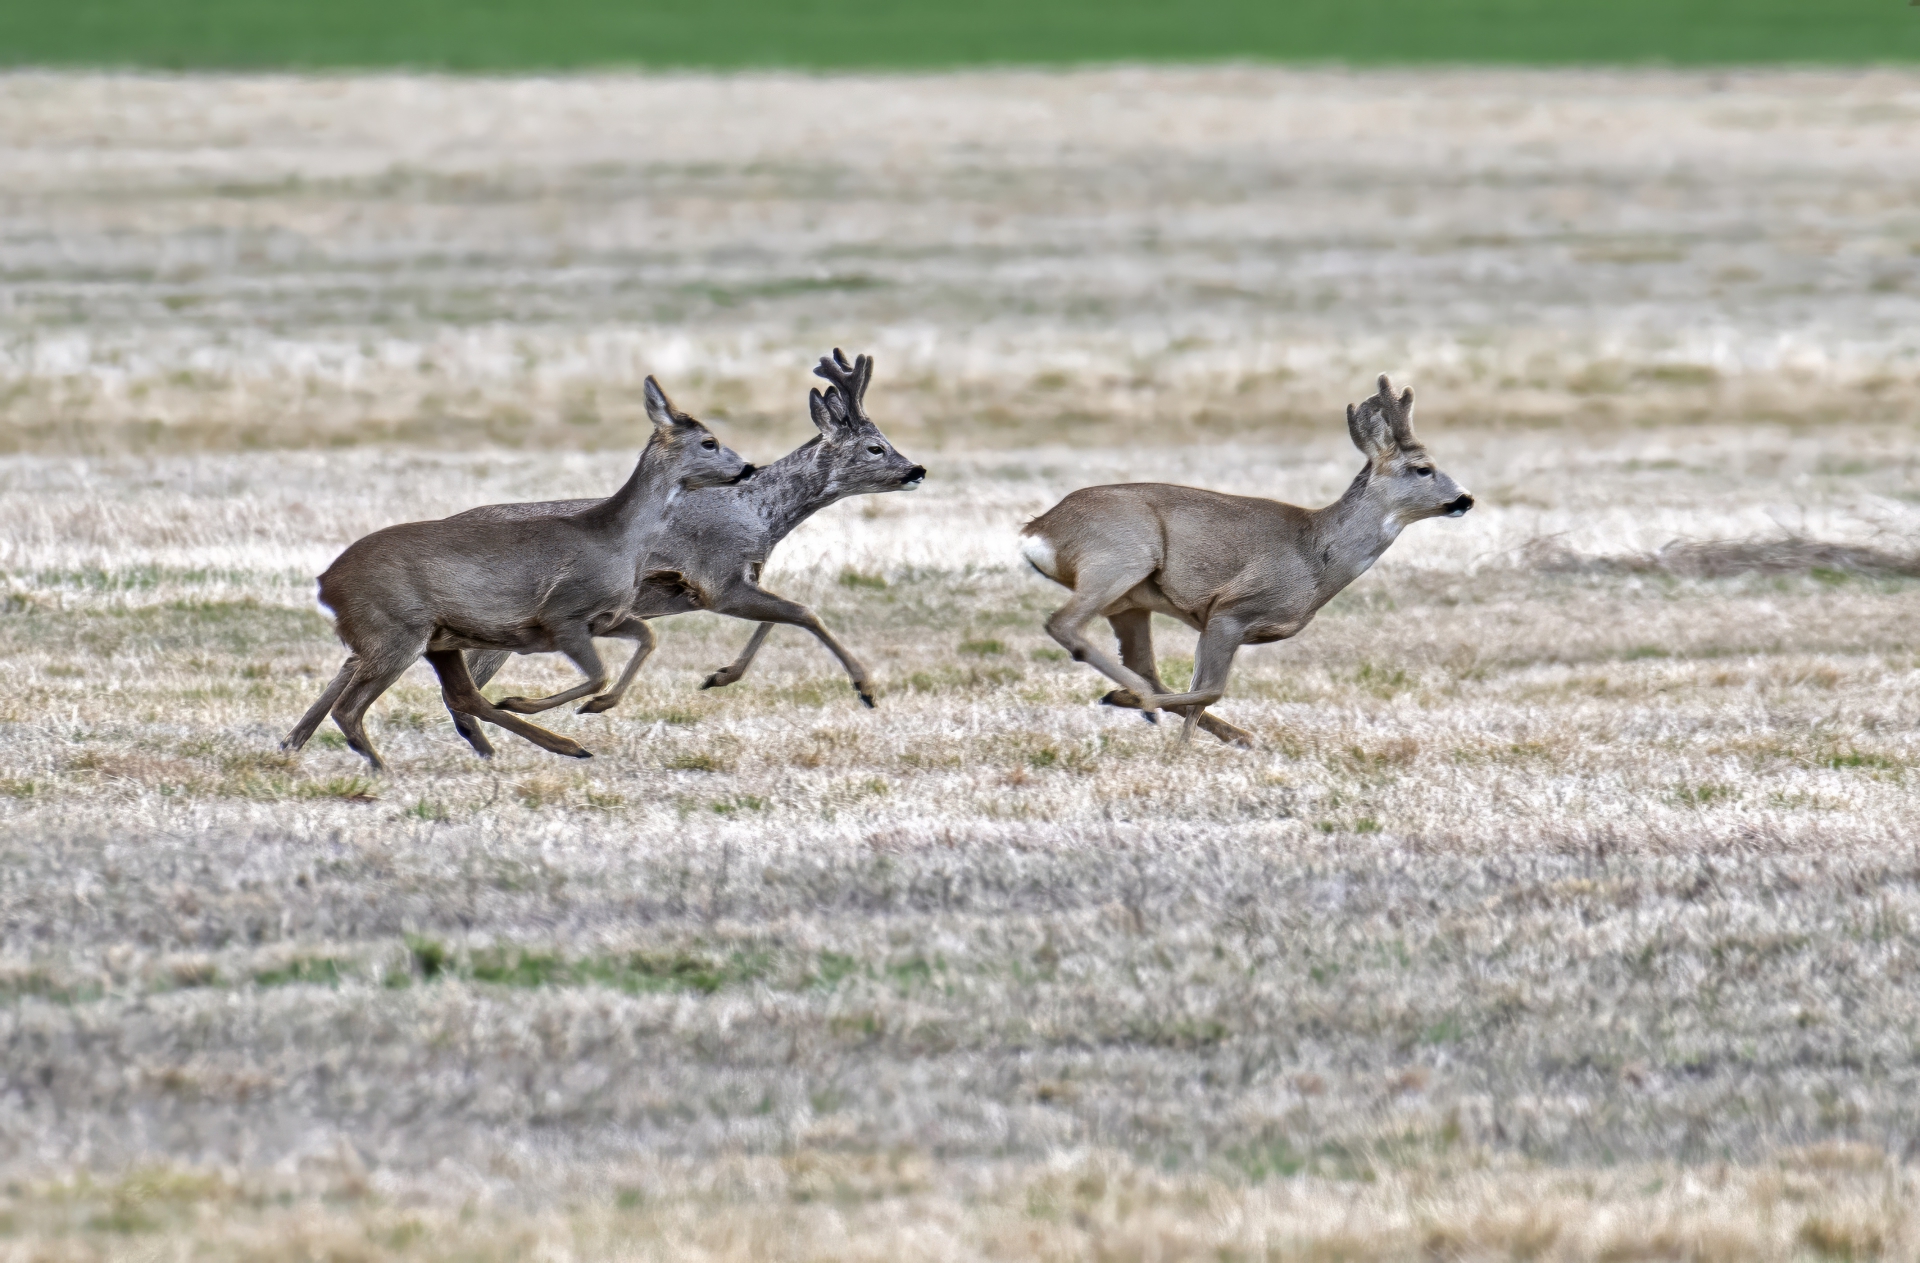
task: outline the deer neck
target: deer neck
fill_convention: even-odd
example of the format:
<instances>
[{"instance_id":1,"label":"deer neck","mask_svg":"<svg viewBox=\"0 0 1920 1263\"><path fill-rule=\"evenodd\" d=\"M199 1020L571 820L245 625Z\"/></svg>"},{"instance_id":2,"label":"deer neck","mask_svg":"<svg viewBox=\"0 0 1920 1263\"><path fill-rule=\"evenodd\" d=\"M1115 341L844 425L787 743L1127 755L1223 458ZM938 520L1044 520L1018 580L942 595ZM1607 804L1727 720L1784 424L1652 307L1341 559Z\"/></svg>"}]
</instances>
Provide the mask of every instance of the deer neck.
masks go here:
<instances>
[{"instance_id":1,"label":"deer neck","mask_svg":"<svg viewBox=\"0 0 1920 1263\"><path fill-rule=\"evenodd\" d=\"M842 498L843 494L837 487L826 444L817 437L759 471L740 488L740 493L758 512L768 533L768 547L776 544L812 514Z\"/></svg>"},{"instance_id":2,"label":"deer neck","mask_svg":"<svg viewBox=\"0 0 1920 1263\"><path fill-rule=\"evenodd\" d=\"M657 436L650 439L627 482L600 506L595 518L597 524L619 539L628 549L642 548L664 518L669 508L682 492L667 446Z\"/></svg>"},{"instance_id":3,"label":"deer neck","mask_svg":"<svg viewBox=\"0 0 1920 1263\"><path fill-rule=\"evenodd\" d=\"M1363 469L1339 500L1313 513L1311 562L1318 573L1316 605L1326 601L1370 568L1396 539L1403 524L1389 508L1374 481L1371 466Z\"/></svg>"}]
</instances>

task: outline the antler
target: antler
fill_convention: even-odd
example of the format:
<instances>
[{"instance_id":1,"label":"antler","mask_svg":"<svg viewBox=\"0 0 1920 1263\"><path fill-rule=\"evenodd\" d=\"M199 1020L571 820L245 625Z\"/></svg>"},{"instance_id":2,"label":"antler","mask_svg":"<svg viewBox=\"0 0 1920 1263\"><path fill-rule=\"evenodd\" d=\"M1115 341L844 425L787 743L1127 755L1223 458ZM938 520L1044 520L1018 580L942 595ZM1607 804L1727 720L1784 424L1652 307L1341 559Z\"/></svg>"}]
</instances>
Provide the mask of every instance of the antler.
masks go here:
<instances>
[{"instance_id":1,"label":"antler","mask_svg":"<svg viewBox=\"0 0 1920 1263\"><path fill-rule=\"evenodd\" d=\"M1409 386L1396 400L1387 374L1382 373L1378 380L1378 392L1376 397L1380 411L1387 419L1391 433L1397 445L1404 447L1416 445L1411 420L1413 393Z\"/></svg>"},{"instance_id":2,"label":"antler","mask_svg":"<svg viewBox=\"0 0 1920 1263\"><path fill-rule=\"evenodd\" d=\"M873 362L870 356L862 354L850 365L840 348L835 347L831 356L823 356L814 370L815 374L830 382L829 396L838 391L846 406L849 420L866 420L863 406L864 394L872 372Z\"/></svg>"}]
</instances>

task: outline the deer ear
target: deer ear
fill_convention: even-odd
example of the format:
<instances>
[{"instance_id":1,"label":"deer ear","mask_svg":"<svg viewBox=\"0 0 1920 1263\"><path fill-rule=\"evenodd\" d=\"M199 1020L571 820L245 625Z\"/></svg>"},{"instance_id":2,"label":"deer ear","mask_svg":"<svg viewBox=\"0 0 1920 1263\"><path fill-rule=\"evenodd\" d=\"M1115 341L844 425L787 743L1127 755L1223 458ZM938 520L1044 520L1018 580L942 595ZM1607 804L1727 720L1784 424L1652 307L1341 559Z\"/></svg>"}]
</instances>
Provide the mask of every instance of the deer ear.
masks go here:
<instances>
[{"instance_id":1,"label":"deer ear","mask_svg":"<svg viewBox=\"0 0 1920 1263\"><path fill-rule=\"evenodd\" d=\"M644 393L647 415L657 429L667 429L676 422L675 410L669 398L653 376L649 375L644 381Z\"/></svg>"},{"instance_id":2,"label":"deer ear","mask_svg":"<svg viewBox=\"0 0 1920 1263\"><path fill-rule=\"evenodd\" d=\"M1395 446L1385 415L1368 399L1357 408L1353 405L1347 406L1347 418L1350 436L1355 446L1371 460Z\"/></svg>"}]
</instances>

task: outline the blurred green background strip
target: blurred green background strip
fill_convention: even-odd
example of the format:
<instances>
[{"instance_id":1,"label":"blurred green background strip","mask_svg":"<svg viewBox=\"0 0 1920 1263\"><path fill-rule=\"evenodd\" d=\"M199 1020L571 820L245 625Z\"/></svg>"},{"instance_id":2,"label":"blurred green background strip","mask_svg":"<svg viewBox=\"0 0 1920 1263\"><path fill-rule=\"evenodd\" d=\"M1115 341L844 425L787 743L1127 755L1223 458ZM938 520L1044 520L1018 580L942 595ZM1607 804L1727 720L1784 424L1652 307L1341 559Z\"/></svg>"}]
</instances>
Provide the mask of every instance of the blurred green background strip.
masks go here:
<instances>
[{"instance_id":1,"label":"blurred green background strip","mask_svg":"<svg viewBox=\"0 0 1920 1263\"><path fill-rule=\"evenodd\" d=\"M1243 0L975 0L971 3L885 0L263 0L7 0L0 4L0 65L133 65L160 69L420 67L470 72L630 66L672 67L935 68L967 65L1234 59L1369 64L1418 63L1859 63L1920 60L1920 9L1899 0Z\"/></svg>"}]
</instances>

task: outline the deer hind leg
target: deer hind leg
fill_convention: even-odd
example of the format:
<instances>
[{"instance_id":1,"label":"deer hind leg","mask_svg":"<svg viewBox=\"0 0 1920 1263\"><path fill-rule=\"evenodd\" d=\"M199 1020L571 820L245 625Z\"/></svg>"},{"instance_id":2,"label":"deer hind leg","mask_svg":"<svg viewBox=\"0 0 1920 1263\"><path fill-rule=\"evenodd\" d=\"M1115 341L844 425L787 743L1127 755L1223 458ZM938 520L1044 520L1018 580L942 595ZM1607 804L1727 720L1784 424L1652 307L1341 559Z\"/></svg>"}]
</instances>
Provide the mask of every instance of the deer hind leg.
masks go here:
<instances>
[{"instance_id":1,"label":"deer hind leg","mask_svg":"<svg viewBox=\"0 0 1920 1263\"><path fill-rule=\"evenodd\" d=\"M301 750L327 716L340 695L352 680L358 664L357 656L350 654L336 676L280 745L281 750L292 752Z\"/></svg>"},{"instance_id":2,"label":"deer hind leg","mask_svg":"<svg viewBox=\"0 0 1920 1263\"><path fill-rule=\"evenodd\" d=\"M332 717L346 737L349 747L366 758L376 772L386 771L386 766L363 729L366 710L404 673L416 654L385 655L381 658L359 657L353 676L337 696L331 710Z\"/></svg>"},{"instance_id":3,"label":"deer hind leg","mask_svg":"<svg viewBox=\"0 0 1920 1263\"><path fill-rule=\"evenodd\" d=\"M658 641L646 620L631 617L603 633L608 637L630 639L636 642L634 651L613 688L603 695L594 698L578 709L579 714L601 713L618 705Z\"/></svg>"},{"instance_id":4,"label":"deer hind leg","mask_svg":"<svg viewBox=\"0 0 1920 1263\"><path fill-rule=\"evenodd\" d=\"M1156 693L1165 693L1165 687L1157 673L1152 644L1151 611L1133 610L1109 617L1120 643L1123 664L1146 679ZM1210 714L1202 712L1197 719L1198 728L1229 744L1251 747L1253 740L1251 734ZM1104 704L1137 708L1140 700L1130 691L1116 689L1102 699ZM1155 712L1142 710L1142 717L1150 721L1155 719Z\"/></svg>"},{"instance_id":5,"label":"deer hind leg","mask_svg":"<svg viewBox=\"0 0 1920 1263\"><path fill-rule=\"evenodd\" d=\"M1095 645L1086 634L1087 626L1146 577L1149 569L1139 566L1121 567L1111 566L1097 571L1090 567L1082 567L1072 598L1046 621L1047 632L1077 660L1092 666L1134 696L1134 704L1147 711L1158 709L1159 703L1150 700L1162 692L1148 677L1113 659L1109 653Z\"/></svg>"},{"instance_id":6,"label":"deer hind leg","mask_svg":"<svg viewBox=\"0 0 1920 1263\"><path fill-rule=\"evenodd\" d=\"M556 646L587 677L580 685L546 697L534 699L510 697L493 704L499 710L522 714L534 714L562 706L579 698L599 693L606 685L607 673L595 647L590 632L583 626L565 628L556 638Z\"/></svg>"},{"instance_id":7,"label":"deer hind leg","mask_svg":"<svg viewBox=\"0 0 1920 1263\"><path fill-rule=\"evenodd\" d=\"M1165 693L1165 687L1157 674L1152 641L1151 610L1134 609L1107 616L1118 640L1122 664L1148 682L1153 693ZM1100 700L1106 705L1139 708L1139 699L1131 690L1114 689ZM1141 717L1149 723L1158 723L1158 715L1155 711L1141 710Z\"/></svg>"},{"instance_id":8,"label":"deer hind leg","mask_svg":"<svg viewBox=\"0 0 1920 1263\"><path fill-rule=\"evenodd\" d=\"M506 729L554 753L577 758L590 758L590 753L573 741L503 711L487 700L472 680L462 653L456 649L428 652L425 656L440 678L444 699L450 710L470 715Z\"/></svg>"},{"instance_id":9,"label":"deer hind leg","mask_svg":"<svg viewBox=\"0 0 1920 1263\"><path fill-rule=\"evenodd\" d=\"M464 652L470 676L478 688L488 682L512 655L509 651L497 650L475 651ZM448 708L457 732L474 750L479 757L486 759L493 757L494 749L484 734L479 721L467 714Z\"/></svg>"},{"instance_id":10,"label":"deer hind leg","mask_svg":"<svg viewBox=\"0 0 1920 1263\"><path fill-rule=\"evenodd\" d=\"M736 682L742 678L766 640L774 625L769 622L761 622L756 628L746 645L736 659L725 667L709 675L701 685L702 689L724 687Z\"/></svg>"}]
</instances>

